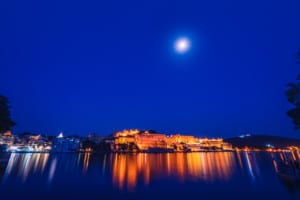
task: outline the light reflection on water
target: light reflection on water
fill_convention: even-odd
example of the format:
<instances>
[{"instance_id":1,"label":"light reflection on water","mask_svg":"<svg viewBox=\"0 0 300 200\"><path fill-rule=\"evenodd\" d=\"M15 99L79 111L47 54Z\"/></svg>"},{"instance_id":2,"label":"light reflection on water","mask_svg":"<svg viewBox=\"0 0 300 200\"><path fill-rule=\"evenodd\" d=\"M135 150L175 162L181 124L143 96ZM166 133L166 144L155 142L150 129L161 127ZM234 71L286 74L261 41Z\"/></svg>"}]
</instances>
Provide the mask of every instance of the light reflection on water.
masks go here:
<instances>
[{"instance_id":1,"label":"light reflection on water","mask_svg":"<svg viewBox=\"0 0 300 200\"><path fill-rule=\"evenodd\" d=\"M112 172L111 176L113 185L121 189L133 190L139 181L145 185L149 184L151 180L154 180L171 177L180 182L191 181L204 181L208 182L221 181L225 181L230 179L237 167L243 168L247 169L251 178L255 179L255 176L259 175L259 170L254 153L248 153L216 152L204 153L176 153L154 154L141 153L133 154L104 154L100 163L99 171L106 172L107 168ZM72 169L81 169L83 175L87 174L90 166L91 153L79 154L69 154L63 155L59 154L37 153L33 154L31 153L23 154L11 153L3 178L3 183L12 176L25 182L29 175L43 174L47 168L48 179L48 183L53 182L58 165L60 165L60 171L63 165L64 169L68 173L72 173ZM69 159L65 159L66 155Z\"/></svg>"},{"instance_id":2,"label":"light reflection on water","mask_svg":"<svg viewBox=\"0 0 300 200\"><path fill-rule=\"evenodd\" d=\"M4 173L3 180L3 184L8 177L12 174L10 173L16 173L22 182L26 181L28 177L30 172L35 173L43 173L45 169L47 162L48 162L49 154L42 154L38 153L34 154L30 153L24 154L20 154L12 153L8 161L6 169Z\"/></svg>"},{"instance_id":3,"label":"light reflection on water","mask_svg":"<svg viewBox=\"0 0 300 200\"><path fill-rule=\"evenodd\" d=\"M178 181L183 182L189 180L198 180L209 181L211 182L217 180L228 180L232 174L236 166L234 155L233 153L217 152L219 153L180 153L172 154L174 153L160 154L120 154L114 156L112 177L114 185L122 189L126 186L130 190L134 189L138 181L138 178L142 179L144 184L148 185L151 179L156 179L165 178L170 176L175 177Z\"/></svg>"},{"instance_id":4,"label":"light reflection on water","mask_svg":"<svg viewBox=\"0 0 300 200\"><path fill-rule=\"evenodd\" d=\"M225 183L242 178L246 179L256 184L267 171L275 172L276 164L273 168L272 158L275 154L264 154L264 158L268 158L269 165L266 164L267 160L261 159L260 153L248 152L196 152L192 153L174 153L150 154L144 153L122 154L104 154L78 153L55 154L41 153L29 153L25 154L19 153L13 153L8 157L6 166L0 173L0 179L2 179L2 185L20 183L25 183L33 179L39 184L40 183L50 186L57 183L55 181L63 177L63 181L71 177L95 177L95 180L104 182L103 176L108 177L109 182L105 182L105 184L120 191L135 191L137 187L151 187L151 183L163 180L171 180L181 184L188 183L208 183L213 184L217 182ZM288 155L280 153L276 155L283 159ZM262 173L262 166L272 166ZM300 158L297 153L293 158Z\"/></svg>"}]
</instances>

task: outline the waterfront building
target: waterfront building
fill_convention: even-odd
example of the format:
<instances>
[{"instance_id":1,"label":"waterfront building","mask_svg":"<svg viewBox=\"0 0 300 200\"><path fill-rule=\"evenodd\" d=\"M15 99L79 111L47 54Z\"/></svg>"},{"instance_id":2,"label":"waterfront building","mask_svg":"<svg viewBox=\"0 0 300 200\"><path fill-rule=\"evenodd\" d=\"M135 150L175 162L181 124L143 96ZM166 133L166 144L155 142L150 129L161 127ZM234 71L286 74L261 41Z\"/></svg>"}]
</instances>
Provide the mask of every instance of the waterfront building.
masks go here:
<instances>
[{"instance_id":1,"label":"waterfront building","mask_svg":"<svg viewBox=\"0 0 300 200\"><path fill-rule=\"evenodd\" d=\"M173 150L176 151L195 151L200 150L199 143L199 139L193 136L177 134L169 136L168 136L166 140L168 147L175 149Z\"/></svg>"},{"instance_id":2,"label":"waterfront building","mask_svg":"<svg viewBox=\"0 0 300 200\"><path fill-rule=\"evenodd\" d=\"M6 151L10 146L14 144L15 140L15 138L12 134L10 130L6 131L5 133L1 134L0 135L0 152Z\"/></svg>"},{"instance_id":3,"label":"waterfront building","mask_svg":"<svg viewBox=\"0 0 300 200\"><path fill-rule=\"evenodd\" d=\"M46 137L45 137L41 135L30 135L28 139L27 146L28 146L34 149L34 151L39 152L46 152L51 150L51 144Z\"/></svg>"},{"instance_id":4,"label":"waterfront building","mask_svg":"<svg viewBox=\"0 0 300 200\"><path fill-rule=\"evenodd\" d=\"M90 141L92 141L96 143L97 144L101 143L105 138L105 137L97 135L98 134L90 133L92 134L88 134L87 139Z\"/></svg>"},{"instance_id":5,"label":"waterfront building","mask_svg":"<svg viewBox=\"0 0 300 200\"><path fill-rule=\"evenodd\" d=\"M196 137L188 135L184 135L177 134L169 136L168 137L167 139L168 143L183 143L188 144L199 143L198 139Z\"/></svg>"},{"instance_id":6,"label":"waterfront building","mask_svg":"<svg viewBox=\"0 0 300 200\"><path fill-rule=\"evenodd\" d=\"M11 133L11 131L8 131L3 134L0 134L0 145L12 145L14 143L15 139L15 138Z\"/></svg>"},{"instance_id":7,"label":"waterfront building","mask_svg":"<svg viewBox=\"0 0 300 200\"><path fill-rule=\"evenodd\" d=\"M150 133L146 131L139 134L136 134L135 137L136 144L139 150L145 151L154 148L160 149L165 149L167 148L167 144L166 139L167 138L165 134L154 133Z\"/></svg>"},{"instance_id":8,"label":"waterfront building","mask_svg":"<svg viewBox=\"0 0 300 200\"><path fill-rule=\"evenodd\" d=\"M201 145L202 148L204 149L213 150L217 149L222 150L232 150L232 145L228 143L224 142L222 138L214 138L210 139L206 138L201 138L199 141Z\"/></svg>"},{"instance_id":9,"label":"waterfront building","mask_svg":"<svg viewBox=\"0 0 300 200\"><path fill-rule=\"evenodd\" d=\"M146 131L140 131L136 129L132 129L130 130L125 130L118 132L117 131L114 135L114 140L113 151L145 151L156 148L161 149L167 149L166 136L167 135L163 134Z\"/></svg>"},{"instance_id":10,"label":"waterfront building","mask_svg":"<svg viewBox=\"0 0 300 200\"><path fill-rule=\"evenodd\" d=\"M216 150L232 150L232 146L229 144L224 142L221 138L214 139L203 138L199 138L189 135L184 135L178 134L167 136L166 134L147 131L140 131L136 129L129 130L125 130L115 133L111 142L111 151L148 151L154 150L161 151L169 151L169 150L177 152L195 151Z\"/></svg>"},{"instance_id":11,"label":"waterfront building","mask_svg":"<svg viewBox=\"0 0 300 200\"><path fill-rule=\"evenodd\" d=\"M73 152L78 151L81 145L81 142L79 138L71 136L65 137L64 138L63 133L61 133L53 140L52 147L52 151L55 152Z\"/></svg>"}]
</instances>

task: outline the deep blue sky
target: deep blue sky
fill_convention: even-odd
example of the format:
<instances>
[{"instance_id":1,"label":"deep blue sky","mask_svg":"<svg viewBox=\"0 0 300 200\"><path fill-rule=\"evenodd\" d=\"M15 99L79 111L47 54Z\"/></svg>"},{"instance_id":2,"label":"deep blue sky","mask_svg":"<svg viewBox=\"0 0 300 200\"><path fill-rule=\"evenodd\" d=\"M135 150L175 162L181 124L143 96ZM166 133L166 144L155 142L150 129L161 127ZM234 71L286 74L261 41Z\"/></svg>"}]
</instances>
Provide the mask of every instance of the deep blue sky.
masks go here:
<instances>
[{"instance_id":1,"label":"deep blue sky","mask_svg":"<svg viewBox=\"0 0 300 200\"><path fill-rule=\"evenodd\" d=\"M286 112L290 107L284 95L286 83L293 81L300 70L296 63L295 55L300 46L300 0L278 0L227 1L221 0L203 1L193 0L105 1L65 1L57 0L39 1L10 0L0 2L0 92L11 100L12 116L18 125L14 128L15 132L31 131L35 133L58 134L59 130L67 134L85 134L95 132L104 135L125 128L154 129L162 132L171 133L179 132L188 134L227 137L247 133L282 135L293 137L300 137L300 132L294 130L290 119L286 116ZM180 36L189 36L193 46L187 54L179 55L173 52L173 41Z\"/></svg>"}]
</instances>

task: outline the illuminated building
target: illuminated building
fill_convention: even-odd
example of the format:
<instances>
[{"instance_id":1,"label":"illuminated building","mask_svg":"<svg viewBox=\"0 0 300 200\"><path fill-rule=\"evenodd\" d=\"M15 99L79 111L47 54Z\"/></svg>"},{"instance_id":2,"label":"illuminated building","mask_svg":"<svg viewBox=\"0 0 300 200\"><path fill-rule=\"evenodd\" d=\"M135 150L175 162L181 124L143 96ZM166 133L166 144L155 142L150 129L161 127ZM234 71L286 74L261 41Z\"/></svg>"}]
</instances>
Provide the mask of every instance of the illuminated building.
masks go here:
<instances>
[{"instance_id":1,"label":"illuminated building","mask_svg":"<svg viewBox=\"0 0 300 200\"><path fill-rule=\"evenodd\" d=\"M128 150L133 151L133 149L137 149L135 139L135 135L139 133L139 131L137 130L123 130L125 131L118 132L114 134L114 138L112 144L114 145L111 145L111 149L115 151L123 151Z\"/></svg>"},{"instance_id":2,"label":"illuminated building","mask_svg":"<svg viewBox=\"0 0 300 200\"><path fill-rule=\"evenodd\" d=\"M116 151L130 152L135 151L147 151L151 150L164 151L174 151L178 152L193 151L218 150L232 150L232 146L229 144L224 142L223 139L217 138L219 139L197 138L193 136L176 134L169 136L161 133L157 133L146 131L140 131L136 129L129 130L125 130L115 133L113 141L112 140L111 150Z\"/></svg>"},{"instance_id":3,"label":"illuminated building","mask_svg":"<svg viewBox=\"0 0 300 200\"><path fill-rule=\"evenodd\" d=\"M168 140L168 143L179 143L192 144L197 143L199 142L197 138L193 136L185 135L175 134L177 135L173 135L169 136L167 140Z\"/></svg>"},{"instance_id":4,"label":"illuminated building","mask_svg":"<svg viewBox=\"0 0 300 200\"><path fill-rule=\"evenodd\" d=\"M7 130L3 135L7 137L12 137L12 131L11 130Z\"/></svg>"},{"instance_id":5,"label":"illuminated building","mask_svg":"<svg viewBox=\"0 0 300 200\"><path fill-rule=\"evenodd\" d=\"M14 142L14 138L15 137L11 136L0 135L0 145L12 145Z\"/></svg>"},{"instance_id":6,"label":"illuminated building","mask_svg":"<svg viewBox=\"0 0 300 200\"><path fill-rule=\"evenodd\" d=\"M163 149L167 149L166 136L165 134L153 133L151 133L147 131L140 131L136 129L132 129L134 130L125 130L114 134L114 145L113 150L118 151L120 150L125 151L137 151L135 150L144 151L149 150L153 148Z\"/></svg>"},{"instance_id":7,"label":"illuminated building","mask_svg":"<svg viewBox=\"0 0 300 200\"><path fill-rule=\"evenodd\" d=\"M54 139L52 146L52 151L57 152L73 152L78 150L80 146L81 143L79 139L75 137L64 137L62 132Z\"/></svg>"},{"instance_id":8,"label":"illuminated building","mask_svg":"<svg viewBox=\"0 0 300 200\"><path fill-rule=\"evenodd\" d=\"M2 151L6 151L8 147L9 148L12 144L13 145L15 141L15 137L12 135L10 129L8 132L7 130L4 134L0 134L0 152Z\"/></svg>"},{"instance_id":9,"label":"illuminated building","mask_svg":"<svg viewBox=\"0 0 300 200\"><path fill-rule=\"evenodd\" d=\"M232 148L231 144L224 142L223 139L219 138L215 139L202 138L199 140L202 148L204 149L208 149L215 150L213 149L228 150L232 150Z\"/></svg>"},{"instance_id":10,"label":"illuminated building","mask_svg":"<svg viewBox=\"0 0 300 200\"><path fill-rule=\"evenodd\" d=\"M10 130L9 130L5 132L6 133L0 134L0 145L11 145L13 144L15 139Z\"/></svg>"},{"instance_id":11,"label":"illuminated building","mask_svg":"<svg viewBox=\"0 0 300 200\"><path fill-rule=\"evenodd\" d=\"M167 138L167 142L168 146L174 148L175 151L195 151L200 150L200 148L199 139L193 136L184 135L176 134L177 135L172 135L168 137Z\"/></svg>"}]
</instances>

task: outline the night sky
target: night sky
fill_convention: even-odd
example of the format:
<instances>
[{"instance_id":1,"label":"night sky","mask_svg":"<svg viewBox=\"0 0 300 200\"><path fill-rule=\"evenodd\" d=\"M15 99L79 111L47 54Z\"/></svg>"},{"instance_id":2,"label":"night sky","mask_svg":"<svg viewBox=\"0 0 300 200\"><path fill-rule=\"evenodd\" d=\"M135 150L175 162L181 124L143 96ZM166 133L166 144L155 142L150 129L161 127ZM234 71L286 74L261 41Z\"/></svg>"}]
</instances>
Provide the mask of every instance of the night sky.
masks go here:
<instances>
[{"instance_id":1,"label":"night sky","mask_svg":"<svg viewBox=\"0 0 300 200\"><path fill-rule=\"evenodd\" d=\"M104 1L67 1L55 0L39 1L10 0L0 2L0 93L10 99L12 116L18 125L13 129L16 134L26 131L57 135L61 130L66 134L79 134L84 135L93 132L104 135L126 128L152 129L170 134L177 132L202 136L216 136L229 137L246 133L280 135L292 137L300 137L300 132L293 130L293 124L285 112L291 107L284 94L288 82L294 81L300 69L296 64L296 53L300 47L300 0L283 1L279 0L226 1L222 0L200 1L194 0ZM188 37L192 47L184 54L175 53L173 44L178 37Z\"/></svg>"}]
</instances>

